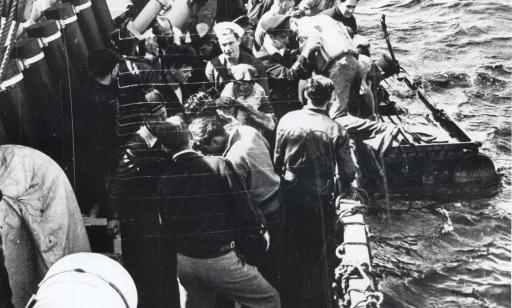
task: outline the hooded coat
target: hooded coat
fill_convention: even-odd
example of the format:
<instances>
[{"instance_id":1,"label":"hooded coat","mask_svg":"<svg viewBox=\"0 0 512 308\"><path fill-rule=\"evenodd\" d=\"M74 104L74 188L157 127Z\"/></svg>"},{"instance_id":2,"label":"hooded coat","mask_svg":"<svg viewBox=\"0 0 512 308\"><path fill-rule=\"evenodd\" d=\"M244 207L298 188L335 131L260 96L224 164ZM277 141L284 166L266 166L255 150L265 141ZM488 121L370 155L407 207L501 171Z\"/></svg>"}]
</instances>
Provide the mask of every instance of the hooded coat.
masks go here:
<instances>
[{"instance_id":1,"label":"hooded coat","mask_svg":"<svg viewBox=\"0 0 512 308\"><path fill-rule=\"evenodd\" d=\"M44 154L34 149L17 145L1 145L0 150L0 189L3 195L0 205L0 231L2 239L5 262L13 295L12 301L16 307L24 307L30 297L36 290L38 284L50 267L61 258L72 253L90 251L90 247L80 210L70 183L61 168L50 158Z\"/></svg>"}]
</instances>

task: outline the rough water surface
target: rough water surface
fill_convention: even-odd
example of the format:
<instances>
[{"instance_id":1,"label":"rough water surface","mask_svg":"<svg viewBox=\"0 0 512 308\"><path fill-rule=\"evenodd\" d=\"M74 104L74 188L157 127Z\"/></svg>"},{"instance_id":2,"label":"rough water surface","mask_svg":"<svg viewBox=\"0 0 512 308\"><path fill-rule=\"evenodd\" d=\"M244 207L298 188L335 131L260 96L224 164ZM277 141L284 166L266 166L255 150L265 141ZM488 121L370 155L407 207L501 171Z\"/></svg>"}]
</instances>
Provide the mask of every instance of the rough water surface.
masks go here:
<instances>
[{"instance_id":1,"label":"rough water surface","mask_svg":"<svg viewBox=\"0 0 512 308\"><path fill-rule=\"evenodd\" d=\"M390 224L383 214L371 216L369 222L373 234L372 245L375 267L381 276L381 287L385 294L384 307L511 307L511 140L512 4L509 0L485 1L430 0L425 1L363 0L358 4L356 17L362 33L371 39L373 55L378 55L387 50L380 26L380 16L386 13L388 28L397 58L410 74L421 81L428 96L458 122L473 140L482 142L481 151L492 158L502 177L503 188L496 197L455 203L418 202L391 204ZM437 209L445 209L449 218Z\"/></svg>"}]
</instances>

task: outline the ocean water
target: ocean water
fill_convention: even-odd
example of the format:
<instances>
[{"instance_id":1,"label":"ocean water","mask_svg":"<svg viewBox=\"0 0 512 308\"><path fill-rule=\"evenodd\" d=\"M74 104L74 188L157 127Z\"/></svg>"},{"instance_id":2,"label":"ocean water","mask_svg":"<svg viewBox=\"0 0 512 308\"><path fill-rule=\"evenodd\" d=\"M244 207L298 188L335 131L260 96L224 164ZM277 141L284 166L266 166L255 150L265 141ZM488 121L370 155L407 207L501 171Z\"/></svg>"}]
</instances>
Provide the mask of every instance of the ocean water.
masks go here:
<instances>
[{"instance_id":1,"label":"ocean water","mask_svg":"<svg viewBox=\"0 0 512 308\"><path fill-rule=\"evenodd\" d=\"M375 268L381 277L381 288L385 295L384 307L511 307L511 173L512 24L512 3L508 0L486 1L436 0L360 0L356 12L356 16L361 33L370 38L374 56L387 51L380 25L380 15L385 14L390 35L397 58L410 74L421 81L428 96L458 122L473 140L482 142L481 151L492 158L502 177L502 191L493 198L450 203L416 202L392 202L389 222L383 213L369 217Z\"/></svg>"}]
</instances>

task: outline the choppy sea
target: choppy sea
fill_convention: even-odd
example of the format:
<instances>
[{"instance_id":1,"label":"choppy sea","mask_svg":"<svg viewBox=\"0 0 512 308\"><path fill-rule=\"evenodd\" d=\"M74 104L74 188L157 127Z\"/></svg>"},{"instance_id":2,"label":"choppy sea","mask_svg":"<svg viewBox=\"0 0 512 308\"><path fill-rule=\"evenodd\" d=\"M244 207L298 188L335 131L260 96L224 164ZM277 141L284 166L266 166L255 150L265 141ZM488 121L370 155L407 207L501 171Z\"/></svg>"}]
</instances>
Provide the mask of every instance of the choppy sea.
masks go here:
<instances>
[{"instance_id":1,"label":"choppy sea","mask_svg":"<svg viewBox=\"0 0 512 308\"><path fill-rule=\"evenodd\" d=\"M502 191L494 198L448 203L416 202L391 205L390 223L381 215L370 216L369 222L373 234L372 247L375 269L382 275L381 287L385 295L384 307L511 307L511 216L512 210L511 187L512 163L511 159L512 31L512 2L508 0L485 1L465 0L360 0L356 12L356 16L361 33L370 38L374 55L387 51L380 24L380 15L385 14L390 35L397 58L410 74L421 81L428 96L460 124L473 140L482 142L481 151L492 158L502 177ZM439 214L438 208L446 210L449 218ZM446 232L447 222L453 230Z\"/></svg>"},{"instance_id":2,"label":"choppy sea","mask_svg":"<svg viewBox=\"0 0 512 308\"><path fill-rule=\"evenodd\" d=\"M380 215L370 216L368 221L371 227L374 265L381 278L380 286L385 295L384 307L447 307L511 307L511 274L512 158L511 154L512 76L512 2L508 0L483 1L469 0L360 0L355 14L362 34L370 38L374 56L387 51L380 24L380 17L384 13L397 59L417 79L421 81L428 96L458 122L471 138L482 143L481 151L492 158L502 178L502 191L493 198L448 203L418 202L392 203L390 220ZM114 10L125 8L126 0L108 0ZM447 214L442 214L436 209L442 209Z\"/></svg>"}]
</instances>

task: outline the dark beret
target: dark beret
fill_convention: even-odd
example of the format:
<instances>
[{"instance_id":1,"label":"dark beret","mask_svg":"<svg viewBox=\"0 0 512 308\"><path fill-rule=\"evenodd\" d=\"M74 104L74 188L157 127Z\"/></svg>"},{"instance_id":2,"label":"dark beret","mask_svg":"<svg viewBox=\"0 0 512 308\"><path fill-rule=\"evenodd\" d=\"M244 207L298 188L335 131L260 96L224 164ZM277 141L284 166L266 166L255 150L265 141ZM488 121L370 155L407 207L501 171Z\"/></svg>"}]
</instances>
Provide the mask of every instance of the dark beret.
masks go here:
<instances>
[{"instance_id":1,"label":"dark beret","mask_svg":"<svg viewBox=\"0 0 512 308\"><path fill-rule=\"evenodd\" d=\"M281 30L288 30L289 28L289 20L290 16L282 15L275 15L277 16L273 16L265 17L262 21L261 25L264 30L268 32L268 31Z\"/></svg>"}]
</instances>

